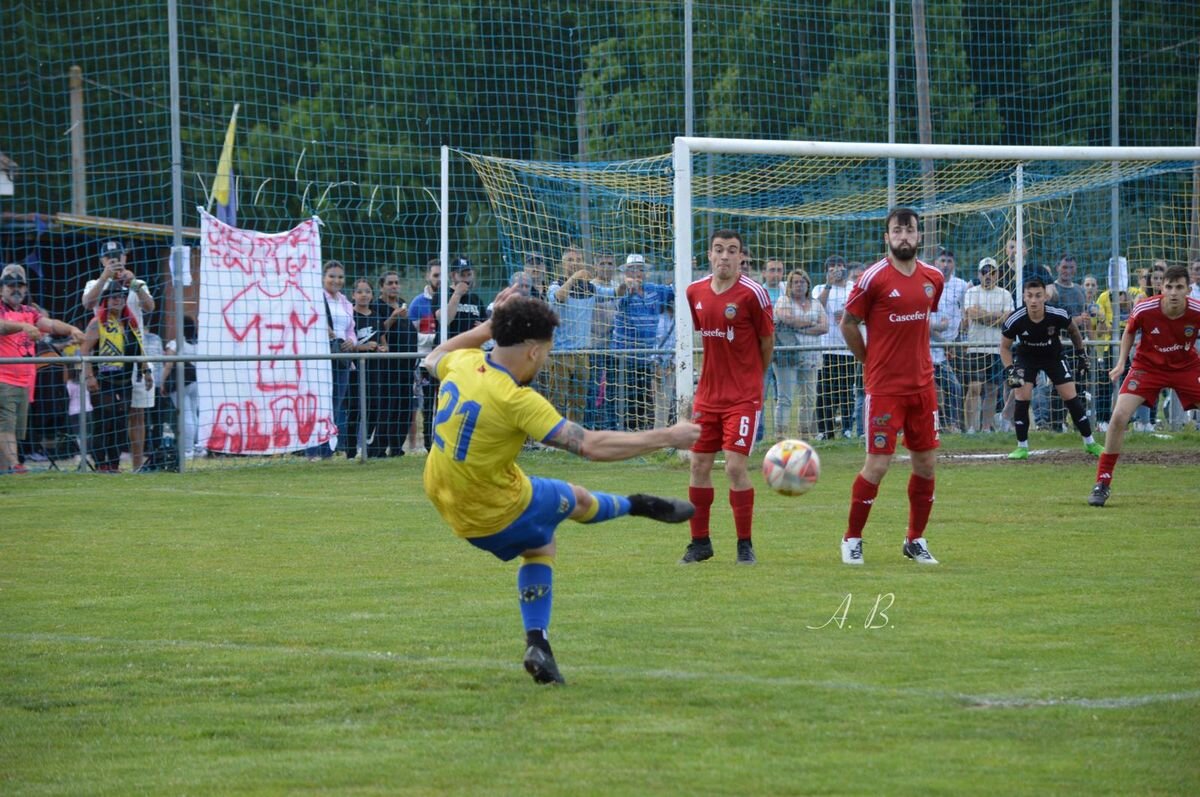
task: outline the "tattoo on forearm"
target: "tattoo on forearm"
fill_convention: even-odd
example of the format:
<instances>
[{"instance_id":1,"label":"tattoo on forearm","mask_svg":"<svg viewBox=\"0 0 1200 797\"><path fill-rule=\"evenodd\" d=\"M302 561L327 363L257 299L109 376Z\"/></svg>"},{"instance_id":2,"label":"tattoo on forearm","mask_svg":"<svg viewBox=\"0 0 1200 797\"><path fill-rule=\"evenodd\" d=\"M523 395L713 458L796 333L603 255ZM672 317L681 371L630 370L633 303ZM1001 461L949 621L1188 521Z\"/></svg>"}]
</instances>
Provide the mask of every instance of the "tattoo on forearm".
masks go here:
<instances>
[{"instance_id":1,"label":"tattoo on forearm","mask_svg":"<svg viewBox=\"0 0 1200 797\"><path fill-rule=\"evenodd\" d=\"M564 450L582 457L583 443L585 431L579 424L568 421L556 435L547 442L550 446Z\"/></svg>"}]
</instances>

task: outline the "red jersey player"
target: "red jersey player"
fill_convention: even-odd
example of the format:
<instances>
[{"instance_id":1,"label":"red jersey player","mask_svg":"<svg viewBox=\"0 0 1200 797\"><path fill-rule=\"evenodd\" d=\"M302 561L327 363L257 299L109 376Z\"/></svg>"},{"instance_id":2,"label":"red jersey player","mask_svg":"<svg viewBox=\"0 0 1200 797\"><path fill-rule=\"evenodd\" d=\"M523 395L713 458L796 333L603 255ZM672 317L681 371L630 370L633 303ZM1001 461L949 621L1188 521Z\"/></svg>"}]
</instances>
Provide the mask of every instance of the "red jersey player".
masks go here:
<instances>
[{"instance_id":1,"label":"red jersey player","mask_svg":"<svg viewBox=\"0 0 1200 797\"><path fill-rule=\"evenodd\" d=\"M1143 402L1154 402L1162 389L1173 389L1185 410L1200 409L1200 354L1196 349L1200 323L1200 300L1188 297L1188 270L1176 264L1165 271L1161 295L1144 300L1132 309L1121 341L1119 355L1108 376L1115 383L1120 377L1137 333L1142 333L1129 371L1121 387L1111 417L1097 471L1097 480L1087 502L1092 506L1103 507L1109 496L1113 470L1120 454L1126 429L1133 414Z\"/></svg>"},{"instance_id":2,"label":"red jersey player","mask_svg":"<svg viewBox=\"0 0 1200 797\"><path fill-rule=\"evenodd\" d=\"M937 565L923 538L934 499L934 472L938 439L937 399L930 349L930 314L937 309L945 281L940 270L916 259L920 238L918 214L909 208L895 208L887 215L884 239L890 255L867 269L852 288L840 326L849 349L864 366L864 415L867 450L865 464L853 483L848 527L842 542L842 562L851 565L862 565L862 534L880 483L889 469L899 433L903 432L905 446L911 452L912 470L908 486L910 523L901 553L920 564ZM859 325L866 325L867 333L865 340Z\"/></svg>"},{"instance_id":3,"label":"red jersey player","mask_svg":"<svg viewBox=\"0 0 1200 797\"><path fill-rule=\"evenodd\" d=\"M751 541L754 491L746 468L762 413L764 374L773 354L774 330L771 299L764 287L739 271L745 248L740 232L724 229L711 233L707 253L712 274L687 286L686 297L695 330L702 336L703 362L693 409L693 421L701 426L701 436L692 448L689 497L696 510L690 521L691 540L680 562L688 565L713 557L709 523L714 494L711 475L716 453L723 450L737 540L737 564L754 564L756 560Z\"/></svg>"}]
</instances>

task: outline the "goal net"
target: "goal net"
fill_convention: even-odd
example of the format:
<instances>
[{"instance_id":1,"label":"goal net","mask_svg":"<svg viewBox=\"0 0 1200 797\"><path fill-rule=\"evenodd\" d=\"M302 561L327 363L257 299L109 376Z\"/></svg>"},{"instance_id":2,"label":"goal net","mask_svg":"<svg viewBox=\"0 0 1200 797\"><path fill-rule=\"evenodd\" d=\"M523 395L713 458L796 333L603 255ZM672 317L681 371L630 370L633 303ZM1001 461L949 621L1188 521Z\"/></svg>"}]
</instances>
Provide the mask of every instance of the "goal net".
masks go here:
<instances>
[{"instance_id":1,"label":"goal net","mask_svg":"<svg viewBox=\"0 0 1200 797\"><path fill-rule=\"evenodd\" d=\"M462 151L486 190L511 272L532 268L534 283L560 287L572 272L586 266L593 288L615 289L642 276L646 287L639 296L609 296L602 290L562 296L560 312L569 326L586 313L590 334L571 333L556 345L564 367L551 369L546 386L554 403L584 423L612 429L668 422L690 403L698 366L689 313L674 313L672 302L692 280L708 273L705 242L710 231L728 226L743 233L750 253L745 268L778 299L792 282L807 279L810 296L830 284L822 309L828 332L811 335L781 334L766 391L766 436L836 437L861 435L861 372L842 343L835 325L855 272L884 255L881 224L891 206L911 206L923 217L922 257L969 283L979 281L980 262L995 262L999 284L1019 303L1016 287L1031 272L1055 281L1065 260L1059 302L1087 317L1084 332L1096 360L1093 381L1107 370L1112 342L1137 295L1152 291L1155 267L1200 259L1200 213L1197 209L1199 148L986 147L852 144L679 138L673 155L627 161L589 164L518 161ZM1001 426L999 375L968 373L966 353L995 348L993 329L985 335L963 320L960 306L941 308L946 329L934 336L944 423L950 431ZM1111 386L1088 384L1098 415L1110 407ZM1049 427L1061 408L1035 406L1036 421Z\"/></svg>"}]
</instances>

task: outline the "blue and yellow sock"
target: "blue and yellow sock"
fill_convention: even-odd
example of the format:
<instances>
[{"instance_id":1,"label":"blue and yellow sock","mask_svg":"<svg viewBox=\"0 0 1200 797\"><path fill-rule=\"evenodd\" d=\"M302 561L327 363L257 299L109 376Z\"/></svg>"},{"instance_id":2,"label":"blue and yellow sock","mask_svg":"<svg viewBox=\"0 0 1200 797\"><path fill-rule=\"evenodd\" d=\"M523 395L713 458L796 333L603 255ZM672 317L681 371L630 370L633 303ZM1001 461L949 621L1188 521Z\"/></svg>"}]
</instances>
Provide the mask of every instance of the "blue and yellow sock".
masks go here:
<instances>
[{"instance_id":1,"label":"blue and yellow sock","mask_svg":"<svg viewBox=\"0 0 1200 797\"><path fill-rule=\"evenodd\" d=\"M626 497L597 492L590 492L593 499L592 506L580 517L576 519L578 523L597 523L606 521L629 514L630 510L630 500Z\"/></svg>"},{"instance_id":2,"label":"blue and yellow sock","mask_svg":"<svg viewBox=\"0 0 1200 797\"><path fill-rule=\"evenodd\" d=\"M551 618L553 570L554 558L549 556L534 556L526 558L518 571L517 579L521 613L525 630L547 629Z\"/></svg>"}]
</instances>

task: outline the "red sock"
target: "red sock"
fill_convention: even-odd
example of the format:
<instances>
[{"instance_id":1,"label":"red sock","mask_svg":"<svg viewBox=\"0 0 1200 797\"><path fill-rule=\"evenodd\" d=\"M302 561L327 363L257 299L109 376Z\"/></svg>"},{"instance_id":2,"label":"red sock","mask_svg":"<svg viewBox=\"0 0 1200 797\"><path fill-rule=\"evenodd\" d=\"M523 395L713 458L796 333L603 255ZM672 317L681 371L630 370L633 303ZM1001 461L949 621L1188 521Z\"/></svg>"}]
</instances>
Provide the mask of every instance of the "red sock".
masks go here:
<instances>
[{"instance_id":1,"label":"red sock","mask_svg":"<svg viewBox=\"0 0 1200 797\"><path fill-rule=\"evenodd\" d=\"M735 491L731 489L729 493L729 499L735 524L736 535L738 540L751 540L754 499L755 493L753 487L745 490Z\"/></svg>"},{"instance_id":2,"label":"red sock","mask_svg":"<svg viewBox=\"0 0 1200 797\"><path fill-rule=\"evenodd\" d=\"M928 521L934 502L934 490L935 482L934 478L926 479L914 473L910 477L908 484L908 493L910 506L907 539L909 541L922 537Z\"/></svg>"},{"instance_id":3,"label":"red sock","mask_svg":"<svg viewBox=\"0 0 1200 797\"><path fill-rule=\"evenodd\" d=\"M710 512L714 497L714 489L710 487L689 487L689 500L695 507L695 512L689 521L692 539L700 539L709 537Z\"/></svg>"},{"instance_id":4,"label":"red sock","mask_svg":"<svg viewBox=\"0 0 1200 797\"><path fill-rule=\"evenodd\" d=\"M1111 485L1112 475L1120 454L1116 454L1102 453L1099 459L1096 481Z\"/></svg>"},{"instance_id":5,"label":"red sock","mask_svg":"<svg viewBox=\"0 0 1200 797\"><path fill-rule=\"evenodd\" d=\"M844 539L861 538L863 529L866 523L874 500L877 494L879 485L871 483L859 474L853 483L848 526Z\"/></svg>"}]
</instances>

